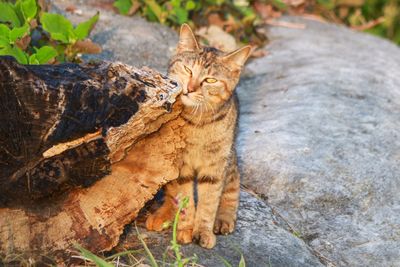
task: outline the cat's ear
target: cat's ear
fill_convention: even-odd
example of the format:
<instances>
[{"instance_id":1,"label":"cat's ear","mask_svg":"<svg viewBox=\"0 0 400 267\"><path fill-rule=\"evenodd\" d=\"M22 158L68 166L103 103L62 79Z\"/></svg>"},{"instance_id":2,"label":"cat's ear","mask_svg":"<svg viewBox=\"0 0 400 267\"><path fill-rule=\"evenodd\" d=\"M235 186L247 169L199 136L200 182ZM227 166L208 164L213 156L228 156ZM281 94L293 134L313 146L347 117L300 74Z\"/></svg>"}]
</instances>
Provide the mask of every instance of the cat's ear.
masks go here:
<instances>
[{"instance_id":1,"label":"cat's ear","mask_svg":"<svg viewBox=\"0 0 400 267\"><path fill-rule=\"evenodd\" d=\"M191 29L188 24L184 23L181 27L180 32L179 42L177 47L177 51L178 53L188 51L196 51L200 49L195 37Z\"/></svg>"},{"instance_id":2,"label":"cat's ear","mask_svg":"<svg viewBox=\"0 0 400 267\"><path fill-rule=\"evenodd\" d=\"M242 68L242 67L248 58L250 54L251 50L251 46L249 45L247 45L228 54L223 57L223 61L224 61L229 65L234 68Z\"/></svg>"}]
</instances>

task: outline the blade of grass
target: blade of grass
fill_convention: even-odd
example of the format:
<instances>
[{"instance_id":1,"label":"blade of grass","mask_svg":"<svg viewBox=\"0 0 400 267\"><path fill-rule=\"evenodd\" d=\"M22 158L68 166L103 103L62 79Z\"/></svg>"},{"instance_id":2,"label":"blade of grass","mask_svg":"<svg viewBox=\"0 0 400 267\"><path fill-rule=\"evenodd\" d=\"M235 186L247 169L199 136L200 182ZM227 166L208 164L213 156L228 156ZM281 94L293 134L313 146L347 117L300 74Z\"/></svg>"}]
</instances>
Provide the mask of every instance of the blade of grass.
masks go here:
<instances>
[{"instance_id":1,"label":"blade of grass","mask_svg":"<svg viewBox=\"0 0 400 267\"><path fill-rule=\"evenodd\" d=\"M158 267L158 265L153 255L147 246L147 245L144 241L140 234L136 224L135 222L135 226L137 234L137 235L144 248L145 251L148 256L152 267Z\"/></svg>"},{"instance_id":2,"label":"blade of grass","mask_svg":"<svg viewBox=\"0 0 400 267\"><path fill-rule=\"evenodd\" d=\"M80 251L83 257L84 256L86 259L90 260L100 267L113 267L115 266L111 264L101 258L77 244L75 244L74 247Z\"/></svg>"},{"instance_id":3,"label":"blade of grass","mask_svg":"<svg viewBox=\"0 0 400 267\"><path fill-rule=\"evenodd\" d=\"M117 257L121 256L125 256L131 254L139 254L143 252L142 250L129 250L121 252L120 252L112 255L104 259L107 260L105 261L111 260Z\"/></svg>"},{"instance_id":4,"label":"blade of grass","mask_svg":"<svg viewBox=\"0 0 400 267\"><path fill-rule=\"evenodd\" d=\"M246 267L245 258L244 260L243 254L241 254L241 258L239 263L239 267Z\"/></svg>"},{"instance_id":5,"label":"blade of grass","mask_svg":"<svg viewBox=\"0 0 400 267\"><path fill-rule=\"evenodd\" d=\"M226 267L233 267L226 259L219 255L216 255L223 263L225 266Z\"/></svg>"}]
</instances>

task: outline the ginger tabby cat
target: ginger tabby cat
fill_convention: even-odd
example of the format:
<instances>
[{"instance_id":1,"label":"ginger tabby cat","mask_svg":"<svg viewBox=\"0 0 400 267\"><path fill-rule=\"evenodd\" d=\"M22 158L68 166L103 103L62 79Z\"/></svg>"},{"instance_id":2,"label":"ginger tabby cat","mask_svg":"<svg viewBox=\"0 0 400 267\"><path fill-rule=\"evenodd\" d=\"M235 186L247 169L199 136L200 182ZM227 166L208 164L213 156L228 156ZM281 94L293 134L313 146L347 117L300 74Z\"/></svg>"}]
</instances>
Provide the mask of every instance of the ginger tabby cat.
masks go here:
<instances>
[{"instance_id":1,"label":"ginger tabby cat","mask_svg":"<svg viewBox=\"0 0 400 267\"><path fill-rule=\"evenodd\" d=\"M184 107L181 116L186 123L183 127L183 132L185 136L186 147L183 156L183 162L178 179L166 185L164 203L158 210L147 218L146 227L150 230L159 231L163 230L163 222L172 221L177 208L176 199L189 196L189 203L178 224L177 238L180 243L190 243L193 239L197 240L202 247L211 248L216 244L216 234L229 234L234 230L239 200L240 181L234 144L238 107L236 96L233 91L239 80L241 70L250 53L250 46L246 46L231 53L226 54L212 47L200 47L188 25L184 24L181 28L179 42L175 56L171 59L169 67L169 76L177 81L181 86L183 91L180 97ZM197 206L194 199L195 181L197 177Z\"/></svg>"}]
</instances>

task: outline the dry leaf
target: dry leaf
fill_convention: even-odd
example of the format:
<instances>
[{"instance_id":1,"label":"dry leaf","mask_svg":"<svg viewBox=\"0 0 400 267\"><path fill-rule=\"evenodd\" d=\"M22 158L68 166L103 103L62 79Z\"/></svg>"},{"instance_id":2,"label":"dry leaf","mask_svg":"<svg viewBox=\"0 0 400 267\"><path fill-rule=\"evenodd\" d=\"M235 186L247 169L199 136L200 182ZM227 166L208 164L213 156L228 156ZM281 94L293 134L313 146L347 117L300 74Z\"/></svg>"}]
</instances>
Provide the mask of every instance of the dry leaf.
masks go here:
<instances>
[{"instance_id":1,"label":"dry leaf","mask_svg":"<svg viewBox=\"0 0 400 267\"><path fill-rule=\"evenodd\" d=\"M363 0L337 0L335 4L338 6L344 6L359 7L363 5L365 1Z\"/></svg>"},{"instance_id":2,"label":"dry leaf","mask_svg":"<svg viewBox=\"0 0 400 267\"><path fill-rule=\"evenodd\" d=\"M266 50L261 48L262 49L254 49L251 54L250 57L254 58L258 58L263 57L269 54L267 50L266 52Z\"/></svg>"},{"instance_id":3,"label":"dry leaf","mask_svg":"<svg viewBox=\"0 0 400 267\"><path fill-rule=\"evenodd\" d=\"M29 23L31 29L35 29L38 25L37 20L36 19L32 19Z\"/></svg>"},{"instance_id":4,"label":"dry leaf","mask_svg":"<svg viewBox=\"0 0 400 267\"><path fill-rule=\"evenodd\" d=\"M93 7L102 9L106 10L115 11L113 4L116 1L110 0L100 0L96 1L87 1L89 5Z\"/></svg>"},{"instance_id":5,"label":"dry leaf","mask_svg":"<svg viewBox=\"0 0 400 267\"><path fill-rule=\"evenodd\" d=\"M207 18L209 26L210 25L214 25L218 26L222 28L226 25L225 24L224 19L223 21L218 13L212 13L210 14L209 14Z\"/></svg>"},{"instance_id":6,"label":"dry leaf","mask_svg":"<svg viewBox=\"0 0 400 267\"><path fill-rule=\"evenodd\" d=\"M223 30L222 28L215 25L212 25L208 27L203 27L196 31L196 34L201 37L205 39L209 45L223 51L227 52L235 50L237 47L236 41L234 37L228 33Z\"/></svg>"},{"instance_id":7,"label":"dry leaf","mask_svg":"<svg viewBox=\"0 0 400 267\"><path fill-rule=\"evenodd\" d=\"M253 6L255 10L260 16L263 20L265 20L271 18L276 18L281 16L283 14L279 11L275 11L272 5L267 4L259 2L255 2Z\"/></svg>"},{"instance_id":8,"label":"dry leaf","mask_svg":"<svg viewBox=\"0 0 400 267\"><path fill-rule=\"evenodd\" d=\"M132 1L132 5L127 14L128 15L130 16L135 14L137 12L141 5L139 1L136 1L132 0L131 3Z\"/></svg>"},{"instance_id":9,"label":"dry leaf","mask_svg":"<svg viewBox=\"0 0 400 267\"><path fill-rule=\"evenodd\" d=\"M26 35L20 39L16 41L15 42L16 46L20 48L21 50L25 50L28 46L31 40L31 37L28 35Z\"/></svg>"},{"instance_id":10,"label":"dry leaf","mask_svg":"<svg viewBox=\"0 0 400 267\"><path fill-rule=\"evenodd\" d=\"M340 6L339 9L339 16L341 19L345 19L348 16L349 12L349 7L347 6Z\"/></svg>"},{"instance_id":11,"label":"dry leaf","mask_svg":"<svg viewBox=\"0 0 400 267\"><path fill-rule=\"evenodd\" d=\"M233 32L237 31L240 27L240 26L232 15L229 15L227 19L227 20L224 21L224 25L223 29L227 32Z\"/></svg>"},{"instance_id":12,"label":"dry leaf","mask_svg":"<svg viewBox=\"0 0 400 267\"><path fill-rule=\"evenodd\" d=\"M37 3L40 8L41 12L47 12L50 8L50 6L51 4L45 0L38 0Z\"/></svg>"},{"instance_id":13,"label":"dry leaf","mask_svg":"<svg viewBox=\"0 0 400 267\"><path fill-rule=\"evenodd\" d=\"M68 5L65 9L66 12L69 12L73 14L77 9L75 5Z\"/></svg>"},{"instance_id":14,"label":"dry leaf","mask_svg":"<svg viewBox=\"0 0 400 267\"><path fill-rule=\"evenodd\" d=\"M380 24L384 22L385 20L385 18L383 17L381 17L375 20L370 21L364 24L356 26L352 26L351 28L355 30L362 31L375 27L375 26Z\"/></svg>"},{"instance_id":15,"label":"dry leaf","mask_svg":"<svg viewBox=\"0 0 400 267\"><path fill-rule=\"evenodd\" d=\"M207 17L208 23L208 25L214 25L219 27L225 31L228 32L233 32L237 30L239 26L238 25L237 21L235 20L233 16L228 16L226 20L223 20L219 14L217 13L212 13Z\"/></svg>"},{"instance_id":16,"label":"dry leaf","mask_svg":"<svg viewBox=\"0 0 400 267\"><path fill-rule=\"evenodd\" d=\"M79 53L92 54L96 54L101 52L102 50L100 46L92 42L91 40L87 39L86 40L80 41L78 41L74 44L73 49Z\"/></svg>"}]
</instances>

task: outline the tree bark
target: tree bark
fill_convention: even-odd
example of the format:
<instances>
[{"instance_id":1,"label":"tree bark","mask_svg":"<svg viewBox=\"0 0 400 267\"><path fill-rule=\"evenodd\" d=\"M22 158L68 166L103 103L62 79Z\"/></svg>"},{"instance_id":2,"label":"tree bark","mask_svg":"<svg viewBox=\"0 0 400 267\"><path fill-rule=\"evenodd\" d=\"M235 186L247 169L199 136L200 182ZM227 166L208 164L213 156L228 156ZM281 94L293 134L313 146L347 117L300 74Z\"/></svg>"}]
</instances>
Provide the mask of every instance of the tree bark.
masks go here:
<instances>
[{"instance_id":1,"label":"tree bark","mask_svg":"<svg viewBox=\"0 0 400 267\"><path fill-rule=\"evenodd\" d=\"M124 227L133 220L144 205L158 190L162 185L178 177L179 152L185 146L179 130L182 123L178 116L182 106L174 101L180 90L175 82L153 70L146 68L139 69L119 63L99 62L82 65L68 64L53 66L22 66L9 57L0 57L0 254L7 255L21 253L35 255L68 249L75 242L95 252L108 250L117 244Z\"/></svg>"}]
</instances>

